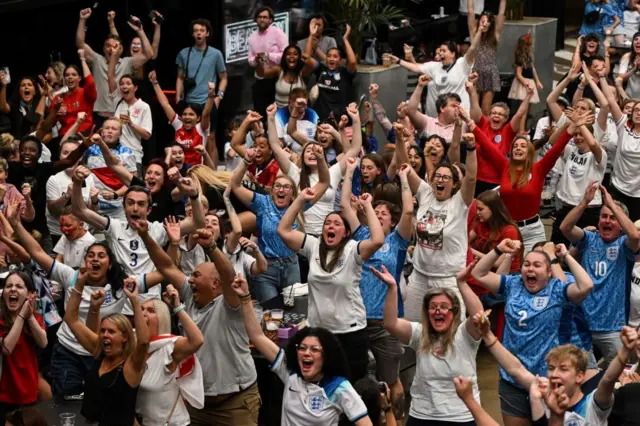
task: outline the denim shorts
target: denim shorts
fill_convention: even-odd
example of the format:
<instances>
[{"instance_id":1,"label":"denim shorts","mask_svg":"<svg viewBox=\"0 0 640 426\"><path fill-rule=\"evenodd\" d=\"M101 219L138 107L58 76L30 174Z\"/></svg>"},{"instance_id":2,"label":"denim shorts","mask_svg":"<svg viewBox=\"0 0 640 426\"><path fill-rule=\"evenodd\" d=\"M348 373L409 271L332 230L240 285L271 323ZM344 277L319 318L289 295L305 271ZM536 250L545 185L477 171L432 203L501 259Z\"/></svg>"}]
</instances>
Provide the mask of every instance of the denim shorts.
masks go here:
<instances>
[{"instance_id":1,"label":"denim shorts","mask_svg":"<svg viewBox=\"0 0 640 426\"><path fill-rule=\"evenodd\" d=\"M521 418L530 419L532 416L528 391L513 384L501 378L499 382L499 386L498 390L501 410L504 415Z\"/></svg>"}]
</instances>

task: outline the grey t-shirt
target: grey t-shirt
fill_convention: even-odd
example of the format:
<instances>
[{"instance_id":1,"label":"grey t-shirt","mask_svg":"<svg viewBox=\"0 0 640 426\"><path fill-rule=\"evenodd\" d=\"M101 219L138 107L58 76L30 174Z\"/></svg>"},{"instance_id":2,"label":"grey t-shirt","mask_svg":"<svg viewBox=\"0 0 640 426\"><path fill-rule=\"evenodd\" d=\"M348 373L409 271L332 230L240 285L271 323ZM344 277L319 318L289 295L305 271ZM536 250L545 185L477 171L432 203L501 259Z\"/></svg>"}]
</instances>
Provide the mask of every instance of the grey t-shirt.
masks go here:
<instances>
[{"instance_id":1,"label":"grey t-shirt","mask_svg":"<svg viewBox=\"0 0 640 426\"><path fill-rule=\"evenodd\" d=\"M337 46L336 40L332 37L327 36L323 36L320 40L319 45L320 50L326 54L329 49L336 48ZM307 46L308 39L306 38L297 42L298 47L304 52ZM315 52L313 52L313 56L315 57Z\"/></svg>"},{"instance_id":2,"label":"grey t-shirt","mask_svg":"<svg viewBox=\"0 0 640 426\"><path fill-rule=\"evenodd\" d=\"M112 97L109 96L108 77L107 79L108 69L108 62L105 57L98 53L94 53L94 57L91 63L91 72L93 74L98 96L93 108L94 112L107 113L112 114L116 111L116 106L121 99L121 95L118 90L116 95ZM130 57L120 58L120 60L116 66L115 75L116 82L118 82L123 75L132 73L132 64L133 58Z\"/></svg>"},{"instance_id":3,"label":"grey t-shirt","mask_svg":"<svg viewBox=\"0 0 640 426\"><path fill-rule=\"evenodd\" d=\"M187 312L202 332L204 337L204 344L196 354L201 364L203 372L204 391L206 396L224 395L246 389L257 380L257 375L249 347L249 341L240 309L234 309L229 306L221 294L206 306L199 308L194 303L187 276L180 290L180 297L186 308Z\"/></svg>"}]
</instances>

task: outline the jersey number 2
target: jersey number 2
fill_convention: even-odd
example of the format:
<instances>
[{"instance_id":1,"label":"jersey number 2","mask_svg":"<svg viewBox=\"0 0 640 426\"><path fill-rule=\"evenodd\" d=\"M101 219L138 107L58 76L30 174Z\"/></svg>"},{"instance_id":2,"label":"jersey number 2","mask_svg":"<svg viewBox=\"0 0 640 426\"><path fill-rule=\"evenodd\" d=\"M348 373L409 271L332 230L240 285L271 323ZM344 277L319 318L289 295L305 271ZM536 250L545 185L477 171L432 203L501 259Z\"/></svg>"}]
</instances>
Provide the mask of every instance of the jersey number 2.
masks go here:
<instances>
[{"instance_id":1,"label":"jersey number 2","mask_svg":"<svg viewBox=\"0 0 640 426\"><path fill-rule=\"evenodd\" d=\"M527 319L528 315L526 311L522 310L518 312L518 315L520 315L520 320L519 318L518 324L520 327L524 327L528 325L524 322Z\"/></svg>"}]
</instances>

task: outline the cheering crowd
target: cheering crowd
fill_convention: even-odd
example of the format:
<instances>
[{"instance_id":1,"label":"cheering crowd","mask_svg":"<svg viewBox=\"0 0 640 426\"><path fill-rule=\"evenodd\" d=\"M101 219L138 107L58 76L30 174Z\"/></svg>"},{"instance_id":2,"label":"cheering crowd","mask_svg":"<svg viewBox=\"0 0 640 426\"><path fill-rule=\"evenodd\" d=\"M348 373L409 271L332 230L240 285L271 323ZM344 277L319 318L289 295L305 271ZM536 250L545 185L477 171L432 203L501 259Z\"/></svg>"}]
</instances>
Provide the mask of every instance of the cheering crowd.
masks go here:
<instances>
[{"instance_id":1,"label":"cheering crowd","mask_svg":"<svg viewBox=\"0 0 640 426\"><path fill-rule=\"evenodd\" d=\"M533 34L521 34L513 58L515 78L507 102L492 102L501 86L496 61L507 0L501 0L497 15L484 10L483 0L461 0L459 39L438 44L430 62L416 62L412 46L405 45L402 59L387 52L382 60L420 74L414 94L399 105L384 105L374 83L365 94L353 93L358 61L346 25L340 41L323 34L329 23L321 13L309 18L309 37L291 44L267 6L255 11L257 30L248 39L248 65L254 69L253 110L225 124L227 140L220 155L216 147L217 113L228 83L223 53L208 44L213 28L205 18L191 22L194 44L177 53L176 100L167 99L156 75L176 73L148 65L159 53L163 15L153 11L151 42L140 19L131 16L126 25L135 33L128 47L122 43L114 11L107 15L110 30L100 51L85 43L85 30L93 9L81 10L75 41L79 56L70 63L52 62L44 75L13 80L0 70L0 121L9 124L0 141L0 270L4 284L0 301L0 413L10 425L46 424L33 406L49 399L82 401L81 416L98 425L257 425L261 401L254 358L261 355L284 385L281 425L326 425L491 426L499 424L480 405L476 359L481 342L500 365L499 398L504 426L638 424L640 393L640 338L640 101L634 100L640 53L640 32L631 37L631 50L612 71L608 38L620 35L606 25L603 8L593 24L592 4L626 13L636 2L587 1L585 22L596 28L580 37L571 69L546 99L548 115L529 128L528 111L544 87L536 72ZM308 291L307 324L281 347L264 333L260 304L287 299L304 282ZM156 141L165 148L163 158L145 159L145 147L159 125L175 129L174 140ZM408 390L400 382L400 361L407 356L415 358L415 374ZM169 123L154 122L150 105L155 96ZM541 205L555 218L551 232L544 232ZM387 140L372 136L378 124ZM351 101L362 94L368 99L360 105Z\"/></svg>"}]
</instances>

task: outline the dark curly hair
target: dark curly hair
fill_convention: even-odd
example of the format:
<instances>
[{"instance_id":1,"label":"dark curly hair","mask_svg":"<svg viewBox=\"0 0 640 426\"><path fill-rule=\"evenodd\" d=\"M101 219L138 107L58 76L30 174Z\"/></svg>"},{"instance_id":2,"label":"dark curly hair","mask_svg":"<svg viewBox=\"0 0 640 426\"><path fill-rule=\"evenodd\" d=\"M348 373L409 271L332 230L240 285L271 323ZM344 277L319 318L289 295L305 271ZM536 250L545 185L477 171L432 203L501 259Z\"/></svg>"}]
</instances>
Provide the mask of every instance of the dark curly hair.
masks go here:
<instances>
[{"instance_id":1,"label":"dark curly hair","mask_svg":"<svg viewBox=\"0 0 640 426\"><path fill-rule=\"evenodd\" d=\"M298 361L297 346L307 337L315 337L319 340L323 350L323 363L322 372L324 377L349 377L349 370L347 358L340 343L335 335L325 328L315 327L306 327L297 333L289 342L285 350L287 369L301 377L302 375Z\"/></svg>"}]
</instances>

